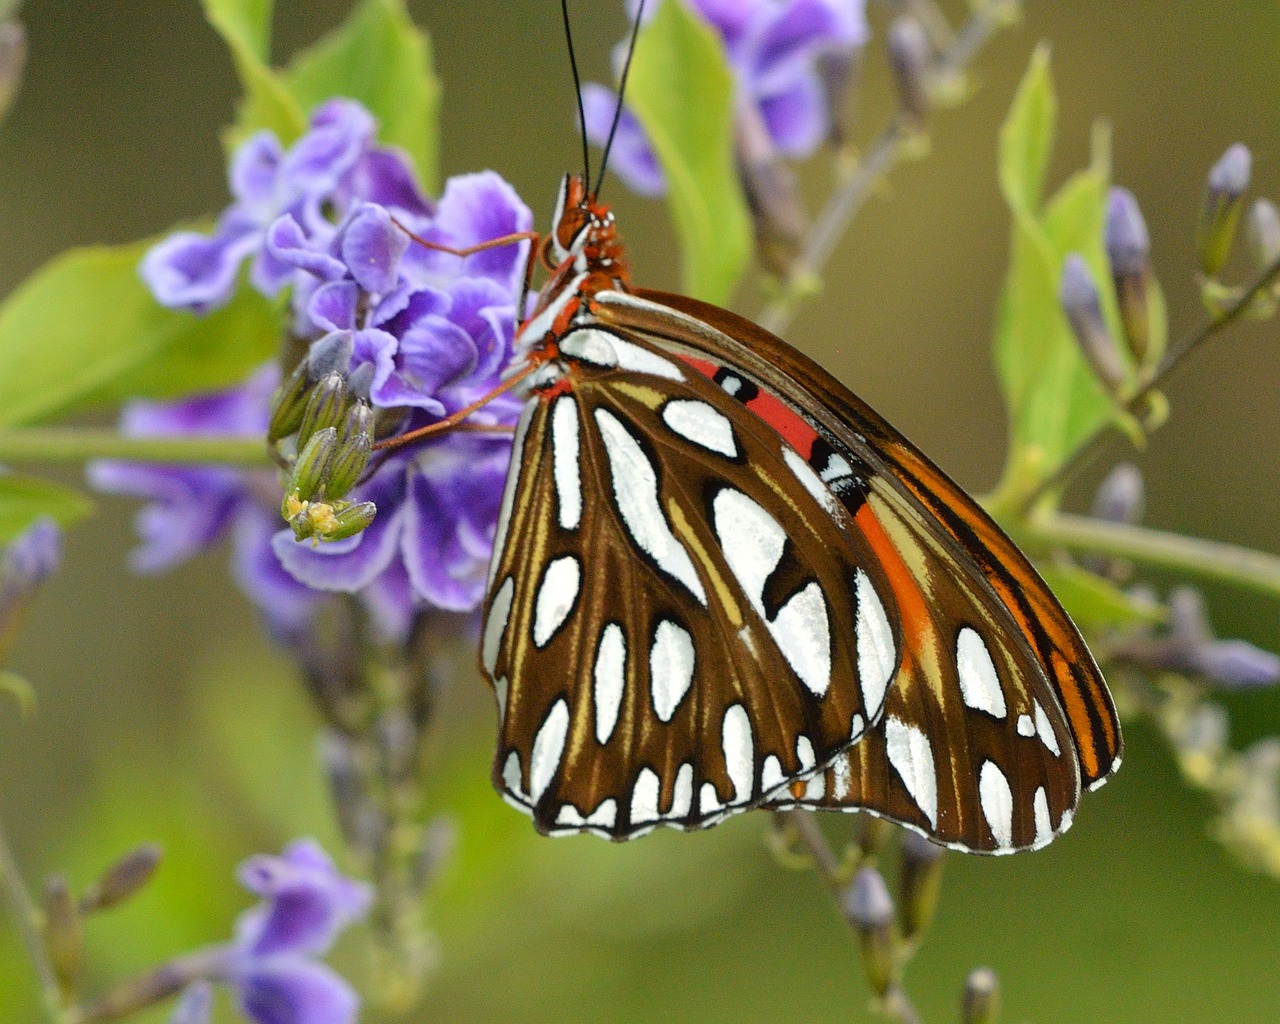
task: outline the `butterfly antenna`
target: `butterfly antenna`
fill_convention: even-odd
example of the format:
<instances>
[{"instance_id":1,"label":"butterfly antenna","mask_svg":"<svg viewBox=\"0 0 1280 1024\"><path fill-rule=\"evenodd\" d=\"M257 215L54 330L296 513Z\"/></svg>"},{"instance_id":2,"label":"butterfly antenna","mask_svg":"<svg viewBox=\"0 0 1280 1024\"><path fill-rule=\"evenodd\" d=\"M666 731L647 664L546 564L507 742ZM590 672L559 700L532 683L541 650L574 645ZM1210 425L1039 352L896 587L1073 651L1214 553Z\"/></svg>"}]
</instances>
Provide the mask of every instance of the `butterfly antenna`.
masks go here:
<instances>
[{"instance_id":1,"label":"butterfly antenna","mask_svg":"<svg viewBox=\"0 0 1280 1024\"><path fill-rule=\"evenodd\" d=\"M595 187L592 191L593 198L598 198L603 182L607 167L609 155L617 132L623 111L626 86L642 21L646 0L640 0L638 7L620 80L617 104L603 153L599 175Z\"/></svg>"},{"instance_id":2,"label":"butterfly antenna","mask_svg":"<svg viewBox=\"0 0 1280 1024\"><path fill-rule=\"evenodd\" d=\"M588 144L581 84L572 35L570 16L568 6L568 0L561 0L561 7L568 52L577 103L581 132L584 182L589 183L591 176Z\"/></svg>"}]
</instances>

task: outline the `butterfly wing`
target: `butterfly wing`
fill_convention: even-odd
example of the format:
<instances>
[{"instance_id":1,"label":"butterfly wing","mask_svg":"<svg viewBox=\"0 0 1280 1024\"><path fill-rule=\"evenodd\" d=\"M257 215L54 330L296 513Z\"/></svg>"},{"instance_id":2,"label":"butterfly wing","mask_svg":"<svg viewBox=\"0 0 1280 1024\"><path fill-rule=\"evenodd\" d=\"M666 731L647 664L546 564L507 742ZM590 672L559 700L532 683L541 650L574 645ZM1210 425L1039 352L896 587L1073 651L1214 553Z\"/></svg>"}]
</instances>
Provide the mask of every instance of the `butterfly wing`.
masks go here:
<instances>
[{"instance_id":1,"label":"butterfly wing","mask_svg":"<svg viewBox=\"0 0 1280 1024\"><path fill-rule=\"evenodd\" d=\"M501 721L493 781L509 801L529 813L544 833L590 831L623 840L662 824L696 829L757 804L792 780L812 775L878 719L900 646L889 582L864 534L779 435L704 375L639 340L585 325L561 338L557 380L543 380L520 419L495 544L482 638L481 665L495 687Z\"/></svg>"},{"instance_id":2,"label":"butterfly wing","mask_svg":"<svg viewBox=\"0 0 1280 1024\"><path fill-rule=\"evenodd\" d=\"M601 319L638 333L652 344L694 356L753 410L793 434L792 444L828 484L880 556L901 618L902 664L878 725L823 774L779 799L830 808L872 810L965 849L992 853L1041 845L1069 826L1080 788L1099 785L1120 765L1121 739L1116 711L1098 669L1074 625L1025 557L984 512L901 435L821 368L764 330L731 313L685 297L643 291L635 295L607 291L596 296L595 307Z\"/></svg>"}]
</instances>

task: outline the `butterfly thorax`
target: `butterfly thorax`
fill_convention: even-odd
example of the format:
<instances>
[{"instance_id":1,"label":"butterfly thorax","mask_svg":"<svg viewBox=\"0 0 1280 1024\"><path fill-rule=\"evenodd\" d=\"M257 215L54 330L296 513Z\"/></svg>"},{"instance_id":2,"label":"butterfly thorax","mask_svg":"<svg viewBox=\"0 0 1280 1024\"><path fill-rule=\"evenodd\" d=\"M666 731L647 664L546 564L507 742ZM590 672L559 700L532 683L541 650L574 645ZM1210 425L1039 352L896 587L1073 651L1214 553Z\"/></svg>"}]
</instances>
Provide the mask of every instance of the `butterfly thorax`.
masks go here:
<instances>
[{"instance_id":1,"label":"butterfly thorax","mask_svg":"<svg viewBox=\"0 0 1280 1024\"><path fill-rule=\"evenodd\" d=\"M617 234L615 218L609 207L588 194L584 181L580 176L570 175L565 178L560 191L552 231L544 241L541 256L552 275L541 291L529 317L521 326L517 339L517 347L526 351L531 357L544 362L556 356L555 346L595 295L603 291L630 291L630 270L624 247Z\"/></svg>"}]
</instances>

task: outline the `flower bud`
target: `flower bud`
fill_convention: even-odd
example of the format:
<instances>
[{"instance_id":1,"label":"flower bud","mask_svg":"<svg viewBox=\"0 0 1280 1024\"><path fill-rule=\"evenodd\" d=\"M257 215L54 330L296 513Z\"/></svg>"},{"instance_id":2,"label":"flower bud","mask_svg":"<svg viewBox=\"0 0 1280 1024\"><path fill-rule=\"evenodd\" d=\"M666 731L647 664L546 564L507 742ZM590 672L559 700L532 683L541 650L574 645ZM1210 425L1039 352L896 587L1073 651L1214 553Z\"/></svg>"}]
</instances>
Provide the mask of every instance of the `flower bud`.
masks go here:
<instances>
[{"instance_id":1,"label":"flower bud","mask_svg":"<svg viewBox=\"0 0 1280 1024\"><path fill-rule=\"evenodd\" d=\"M61 532L52 519L41 517L7 545L0 547L0 660L5 657L16 639L23 616L39 585L57 569L61 559Z\"/></svg>"},{"instance_id":2,"label":"flower bud","mask_svg":"<svg viewBox=\"0 0 1280 1024\"><path fill-rule=\"evenodd\" d=\"M1204 276L1214 278L1225 263L1234 241L1244 194L1250 182L1252 157L1249 149L1237 142L1229 148L1209 172L1197 230L1197 254Z\"/></svg>"},{"instance_id":3,"label":"flower bud","mask_svg":"<svg viewBox=\"0 0 1280 1024\"><path fill-rule=\"evenodd\" d=\"M418 893L425 893L439 876L443 868L451 858L457 847L459 830L456 820L451 817L442 815L431 819L422 831L418 848L412 867L414 888Z\"/></svg>"},{"instance_id":4,"label":"flower bud","mask_svg":"<svg viewBox=\"0 0 1280 1024\"><path fill-rule=\"evenodd\" d=\"M878 996L885 997L895 982L895 954L892 927L894 912L893 904L883 877L875 868L866 867L858 871L851 885L842 898L844 913L856 930L860 941L865 972L873 992Z\"/></svg>"},{"instance_id":5,"label":"flower bud","mask_svg":"<svg viewBox=\"0 0 1280 1024\"><path fill-rule=\"evenodd\" d=\"M1134 524L1142 519L1144 504L1144 481L1140 470L1132 463L1119 463L1102 481L1094 498L1092 513L1095 518L1111 523Z\"/></svg>"},{"instance_id":6,"label":"flower bud","mask_svg":"<svg viewBox=\"0 0 1280 1024\"><path fill-rule=\"evenodd\" d=\"M862 59L862 46L850 49L826 53L819 57L816 69L830 116L827 141L834 147L842 147L849 137L850 125L851 96L858 78Z\"/></svg>"},{"instance_id":7,"label":"flower bud","mask_svg":"<svg viewBox=\"0 0 1280 1024\"><path fill-rule=\"evenodd\" d=\"M1248 239L1253 259L1259 271L1266 268L1280 256L1280 211L1270 199L1258 198L1251 206L1247 222Z\"/></svg>"},{"instance_id":8,"label":"flower bud","mask_svg":"<svg viewBox=\"0 0 1280 1024\"><path fill-rule=\"evenodd\" d=\"M298 432L297 443L300 448L305 447L315 433L326 428L338 426L344 420L349 398L345 377L341 373L333 372L320 379L311 391Z\"/></svg>"},{"instance_id":9,"label":"flower bud","mask_svg":"<svg viewBox=\"0 0 1280 1024\"><path fill-rule=\"evenodd\" d=\"M370 459L373 441L370 433L358 433L353 437L339 444L329 463L325 483L325 497L331 501L342 498L359 482Z\"/></svg>"},{"instance_id":10,"label":"flower bud","mask_svg":"<svg viewBox=\"0 0 1280 1024\"><path fill-rule=\"evenodd\" d=\"M871 857L877 856L881 852L894 829L894 825L882 818L869 814L860 814L859 819L857 837L858 846L864 856Z\"/></svg>"},{"instance_id":11,"label":"flower bud","mask_svg":"<svg viewBox=\"0 0 1280 1024\"><path fill-rule=\"evenodd\" d=\"M901 919L903 936L906 941L918 940L930 925L938 902L942 876L944 849L914 831L905 830L902 839L902 868L900 888L901 900Z\"/></svg>"},{"instance_id":12,"label":"flower bud","mask_svg":"<svg viewBox=\"0 0 1280 1024\"><path fill-rule=\"evenodd\" d=\"M79 902L81 912L86 914L112 908L128 900L142 890L153 878L162 857L162 850L154 844L144 844L126 854L105 871L102 875L82 896Z\"/></svg>"},{"instance_id":13,"label":"flower bud","mask_svg":"<svg viewBox=\"0 0 1280 1024\"><path fill-rule=\"evenodd\" d=\"M999 985L997 976L990 968L981 967L973 969L966 979L962 1001L962 1024L995 1024L999 1014Z\"/></svg>"},{"instance_id":14,"label":"flower bud","mask_svg":"<svg viewBox=\"0 0 1280 1024\"><path fill-rule=\"evenodd\" d=\"M1105 241L1121 316L1130 350L1141 365L1148 360L1151 345L1150 298L1151 269L1149 260L1150 242L1146 224L1134 194L1125 188L1112 188L1109 194L1106 221Z\"/></svg>"},{"instance_id":15,"label":"flower bud","mask_svg":"<svg viewBox=\"0 0 1280 1024\"><path fill-rule=\"evenodd\" d=\"M913 17L899 17L890 26L887 37L889 57L902 110L917 122L923 120L930 108L929 83L932 50L927 33L921 24Z\"/></svg>"},{"instance_id":16,"label":"flower bud","mask_svg":"<svg viewBox=\"0 0 1280 1024\"><path fill-rule=\"evenodd\" d=\"M365 362L359 365L350 373L347 380L349 392L353 398L366 402L370 401L370 395L374 377L374 364Z\"/></svg>"},{"instance_id":17,"label":"flower bud","mask_svg":"<svg viewBox=\"0 0 1280 1024\"><path fill-rule=\"evenodd\" d=\"M1189 647L1210 642L1215 638L1208 617L1203 596L1195 587L1183 586L1177 588L1170 594L1168 614L1170 637L1182 645Z\"/></svg>"},{"instance_id":18,"label":"flower bud","mask_svg":"<svg viewBox=\"0 0 1280 1024\"><path fill-rule=\"evenodd\" d=\"M735 140L739 175L752 217L758 251L767 269L781 278L787 278L798 256L807 224L795 178L775 147L756 103L743 101L738 104L735 120Z\"/></svg>"},{"instance_id":19,"label":"flower bud","mask_svg":"<svg viewBox=\"0 0 1280 1024\"><path fill-rule=\"evenodd\" d=\"M305 361L309 378L313 383L332 373L347 375L354 352L354 334L348 330L341 330L331 332L313 343L308 351Z\"/></svg>"},{"instance_id":20,"label":"flower bud","mask_svg":"<svg viewBox=\"0 0 1280 1024\"><path fill-rule=\"evenodd\" d=\"M345 539L363 532L375 520L377 509L375 503L367 501L349 505L336 513L332 524L321 536L322 540L333 541Z\"/></svg>"},{"instance_id":21,"label":"flower bud","mask_svg":"<svg viewBox=\"0 0 1280 1024\"><path fill-rule=\"evenodd\" d=\"M83 963L83 920L68 888L65 878L54 874L46 880L43 893L44 937L49 960L63 994L71 995L76 990Z\"/></svg>"},{"instance_id":22,"label":"flower bud","mask_svg":"<svg viewBox=\"0 0 1280 1024\"><path fill-rule=\"evenodd\" d=\"M375 418L373 410L366 400L357 399L349 408L339 430L338 439L340 444L345 443L353 438L363 434L371 438L374 430Z\"/></svg>"},{"instance_id":23,"label":"flower bud","mask_svg":"<svg viewBox=\"0 0 1280 1024\"><path fill-rule=\"evenodd\" d=\"M1113 395L1118 394L1125 385L1128 374L1119 354L1116 343L1109 330L1102 315L1099 292L1089 269L1082 256L1072 252L1065 260L1060 283L1060 302L1082 351L1106 391Z\"/></svg>"},{"instance_id":24,"label":"flower bud","mask_svg":"<svg viewBox=\"0 0 1280 1024\"><path fill-rule=\"evenodd\" d=\"M1246 691L1268 688L1280 684L1280 656L1240 639L1225 639L1210 642L1195 649L1190 661L1190 666L1196 674L1216 684L1223 690Z\"/></svg>"},{"instance_id":25,"label":"flower bud","mask_svg":"<svg viewBox=\"0 0 1280 1024\"><path fill-rule=\"evenodd\" d=\"M273 400L267 434L267 444L273 444L297 431L301 425L310 395L311 385L307 370L307 364L305 359L297 364L287 380L278 387Z\"/></svg>"},{"instance_id":26,"label":"flower bud","mask_svg":"<svg viewBox=\"0 0 1280 1024\"><path fill-rule=\"evenodd\" d=\"M22 25L14 20L0 24L0 118L6 113L19 86L26 63L27 53L27 41L25 31Z\"/></svg>"},{"instance_id":27,"label":"flower bud","mask_svg":"<svg viewBox=\"0 0 1280 1024\"><path fill-rule=\"evenodd\" d=\"M314 433L294 464L290 480L286 488L285 506L282 513L286 518L293 514L288 507L290 499L306 502L316 496L327 483L329 470L337 445L337 429L331 426Z\"/></svg>"}]
</instances>

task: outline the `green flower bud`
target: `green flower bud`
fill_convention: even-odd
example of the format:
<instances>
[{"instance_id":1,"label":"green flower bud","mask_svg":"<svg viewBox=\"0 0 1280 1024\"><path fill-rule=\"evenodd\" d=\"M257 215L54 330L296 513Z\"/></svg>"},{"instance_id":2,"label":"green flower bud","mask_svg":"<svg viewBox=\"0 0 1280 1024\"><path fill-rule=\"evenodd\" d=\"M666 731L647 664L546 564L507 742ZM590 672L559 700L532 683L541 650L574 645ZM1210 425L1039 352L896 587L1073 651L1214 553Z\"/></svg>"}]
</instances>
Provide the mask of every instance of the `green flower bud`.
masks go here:
<instances>
[{"instance_id":1,"label":"green flower bud","mask_svg":"<svg viewBox=\"0 0 1280 1024\"><path fill-rule=\"evenodd\" d=\"M334 515L332 523L320 536L322 540L333 541L345 539L363 532L375 520L377 509L373 502L361 502L349 505Z\"/></svg>"},{"instance_id":2,"label":"green flower bud","mask_svg":"<svg viewBox=\"0 0 1280 1024\"><path fill-rule=\"evenodd\" d=\"M272 408L267 434L267 443L272 444L296 432L301 425L311 391L311 383L307 370L307 363L304 358L294 369L287 380L278 387L272 401Z\"/></svg>"},{"instance_id":3,"label":"green flower bud","mask_svg":"<svg viewBox=\"0 0 1280 1024\"><path fill-rule=\"evenodd\" d=\"M1266 268L1280 255L1280 211L1273 202L1265 198L1259 198L1253 204L1250 210L1247 225L1248 238L1254 262L1259 270Z\"/></svg>"},{"instance_id":4,"label":"green flower bud","mask_svg":"<svg viewBox=\"0 0 1280 1024\"><path fill-rule=\"evenodd\" d=\"M917 941L929 927L938 903L942 878L944 849L915 832L905 831L902 843L902 869L900 883L901 921L903 936L906 941Z\"/></svg>"},{"instance_id":5,"label":"green flower bud","mask_svg":"<svg viewBox=\"0 0 1280 1024\"><path fill-rule=\"evenodd\" d=\"M126 854L104 872L100 878L82 895L79 906L82 913L90 913L108 909L123 903L142 890L153 878L162 857L162 850L154 844L144 844Z\"/></svg>"},{"instance_id":6,"label":"green flower bud","mask_svg":"<svg viewBox=\"0 0 1280 1024\"><path fill-rule=\"evenodd\" d=\"M966 1024L995 1024L999 1014L999 986L997 976L990 968L981 967L972 970L966 979L962 1001L962 1021Z\"/></svg>"},{"instance_id":7,"label":"green flower bud","mask_svg":"<svg viewBox=\"0 0 1280 1024\"><path fill-rule=\"evenodd\" d=\"M919 22L911 17L898 17L889 28L887 38L889 56L902 110L916 121L923 120L930 108L929 80L932 60L932 49L927 33Z\"/></svg>"},{"instance_id":8,"label":"green flower bud","mask_svg":"<svg viewBox=\"0 0 1280 1024\"><path fill-rule=\"evenodd\" d=\"M325 493L327 498L334 500L344 497L359 481L369 461L373 443L371 435L366 432L357 434L339 445L328 466L325 484Z\"/></svg>"},{"instance_id":9,"label":"green flower bud","mask_svg":"<svg viewBox=\"0 0 1280 1024\"><path fill-rule=\"evenodd\" d=\"M843 908L846 916L858 934L866 976L873 992L882 999L896 983L896 952L892 928L894 913L893 903L883 878L877 870L868 867L860 869L842 899Z\"/></svg>"},{"instance_id":10,"label":"green flower bud","mask_svg":"<svg viewBox=\"0 0 1280 1024\"><path fill-rule=\"evenodd\" d=\"M1230 146L1208 174L1197 231L1197 253L1202 271L1207 278L1214 278L1225 264L1235 238L1244 194L1248 187L1251 175L1251 152L1242 144L1238 143Z\"/></svg>"},{"instance_id":11,"label":"green flower bud","mask_svg":"<svg viewBox=\"0 0 1280 1024\"><path fill-rule=\"evenodd\" d=\"M1122 392L1128 380L1128 372L1121 358L1118 347L1103 317L1098 290L1088 266L1079 254L1073 253L1067 256L1061 276L1060 291L1061 304L1084 355L1107 392L1114 395Z\"/></svg>"},{"instance_id":12,"label":"green flower bud","mask_svg":"<svg viewBox=\"0 0 1280 1024\"><path fill-rule=\"evenodd\" d=\"M331 427L336 428L343 421L348 403L348 391L345 379L340 373L334 372L322 377L311 391L298 431L297 445L304 448L316 432Z\"/></svg>"},{"instance_id":13,"label":"green flower bud","mask_svg":"<svg viewBox=\"0 0 1280 1024\"><path fill-rule=\"evenodd\" d=\"M291 498L306 502L321 492L327 482L331 464L337 445L337 429L330 425L311 436L295 463L286 492L284 514L287 519L291 514L287 506Z\"/></svg>"},{"instance_id":14,"label":"green flower bud","mask_svg":"<svg viewBox=\"0 0 1280 1024\"><path fill-rule=\"evenodd\" d=\"M61 990L68 995L74 994L83 964L83 919L69 891L65 878L54 874L46 880L43 893L44 925L44 938L48 956Z\"/></svg>"}]
</instances>

